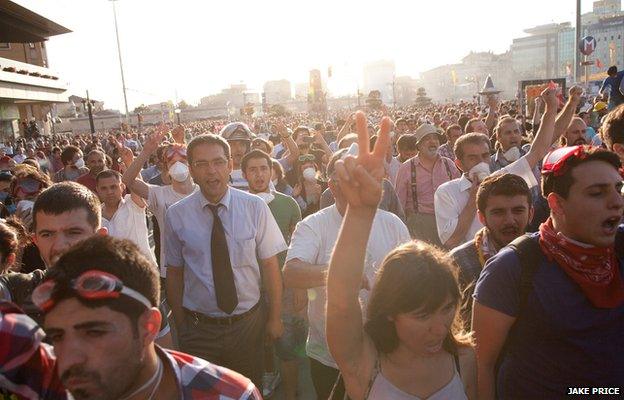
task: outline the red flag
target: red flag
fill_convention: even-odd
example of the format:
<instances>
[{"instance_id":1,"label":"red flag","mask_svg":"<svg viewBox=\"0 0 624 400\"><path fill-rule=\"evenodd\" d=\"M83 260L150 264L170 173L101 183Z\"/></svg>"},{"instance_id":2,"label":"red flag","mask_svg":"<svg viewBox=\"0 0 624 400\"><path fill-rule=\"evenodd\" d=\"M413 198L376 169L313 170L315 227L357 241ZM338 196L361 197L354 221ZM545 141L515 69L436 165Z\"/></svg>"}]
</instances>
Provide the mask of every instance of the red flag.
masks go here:
<instances>
[{"instance_id":1,"label":"red flag","mask_svg":"<svg viewBox=\"0 0 624 400\"><path fill-rule=\"evenodd\" d=\"M597 68L602 68L604 67L604 63L603 65L602 62L598 59L597 58L595 64Z\"/></svg>"}]
</instances>

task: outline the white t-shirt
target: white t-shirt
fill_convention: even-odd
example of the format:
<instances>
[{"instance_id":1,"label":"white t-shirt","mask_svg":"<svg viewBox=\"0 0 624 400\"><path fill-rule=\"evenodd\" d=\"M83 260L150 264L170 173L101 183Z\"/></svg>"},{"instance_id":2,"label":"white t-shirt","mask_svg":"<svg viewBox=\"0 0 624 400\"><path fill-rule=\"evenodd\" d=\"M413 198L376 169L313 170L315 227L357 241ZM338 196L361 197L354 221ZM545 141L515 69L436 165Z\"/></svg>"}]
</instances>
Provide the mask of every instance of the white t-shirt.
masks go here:
<instances>
[{"instance_id":1,"label":"white t-shirt","mask_svg":"<svg viewBox=\"0 0 624 400\"><path fill-rule=\"evenodd\" d=\"M132 199L130 194L127 194L121 201L116 212L109 221L102 215L102 226L106 227L110 236L121 239L127 239L135 243L146 257L157 267L157 264L155 256L149 245L145 208L139 207Z\"/></svg>"},{"instance_id":2,"label":"white t-shirt","mask_svg":"<svg viewBox=\"0 0 624 400\"><path fill-rule=\"evenodd\" d=\"M149 185L148 200L148 208L155 216L160 229L160 271L162 277L166 277L165 242L165 214L168 208L175 203L191 194L184 194L174 191L172 185L159 186L153 185ZM193 192L199 189L195 184Z\"/></svg>"},{"instance_id":3,"label":"white t-shirt","mask_svg":"<svg viewBox=\"0 0 624 400\"><path fill-rule=\"evenodd\" d=\"M286 260L297 259L315 265L325 265L329 263L333 249L336 243L343 218L338 211L336 206L332 205L309 216L298 224L292 236ZM365 273L371 285L375 280L375 274L385 256L394 248L401 244L411 240L407 227L398 217L391 213L383 210L377 210L368 243L365 261ZM338 368L329 352L326 340L325 329L326 286L308 289L308 311L309 327L306 351L309 356L322 363L333 368ZM363 290L360 293L360 301L364 310L370 292Z\"/></svg>"}]
</instances>

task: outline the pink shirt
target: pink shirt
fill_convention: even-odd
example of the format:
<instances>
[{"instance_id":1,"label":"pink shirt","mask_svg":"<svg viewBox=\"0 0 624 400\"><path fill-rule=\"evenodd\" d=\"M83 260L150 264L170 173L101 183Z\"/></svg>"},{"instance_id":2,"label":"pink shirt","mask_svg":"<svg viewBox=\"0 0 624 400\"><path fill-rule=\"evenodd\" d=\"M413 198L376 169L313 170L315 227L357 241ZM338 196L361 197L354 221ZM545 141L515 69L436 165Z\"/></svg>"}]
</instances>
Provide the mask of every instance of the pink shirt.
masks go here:
<instances>
[{"instance_id":1,"label":"pink shirt","mask_svg":"<svg viewBox=\"0 0 624 400\"><path fill-rule=\"evenodd\" d=\"M413 212L417 211L426 214L434 214L434 194L438 187L444 183L462 176L452 160L445 157L439 157L434 164L432 170L429 170L422 165L417 155L401 165L398 171L396 181L396 191L400 201L406 212ZM412 179L412 163L415 163L416 169L416 184L418 208L414 208L411 183Z\"/></svg>"}]
</instances>

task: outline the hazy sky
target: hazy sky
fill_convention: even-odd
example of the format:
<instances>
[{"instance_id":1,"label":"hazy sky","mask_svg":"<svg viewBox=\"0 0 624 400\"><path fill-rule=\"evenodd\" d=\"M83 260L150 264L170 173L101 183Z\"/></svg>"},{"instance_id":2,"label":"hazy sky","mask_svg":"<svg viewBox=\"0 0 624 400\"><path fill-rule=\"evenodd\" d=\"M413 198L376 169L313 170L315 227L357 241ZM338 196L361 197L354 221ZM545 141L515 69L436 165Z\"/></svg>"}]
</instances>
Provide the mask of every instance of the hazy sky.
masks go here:
<instances>
[{"instance_id":1,"label":"hazy sky","mask_svg":"<svg viewBox=\"0 0 624 400\"><path fill-rule=\"evenodd\" d=\"M418 76L420 72L439 65L457 62L471 50L503 52L509 49L513 37L525 36L523 29L544 23L574 21L575 0L437 0L433 1L409 0L360 1L348 0L248 0L120 0L116 3L129 106L130 110L141 103L154 103L174 98L176 89L180 100L195 103L203 96L216 92L232 83L243 81L251 88L260 88L265 80L287 78L293 83L307 81L309 69L318 68L325 74L329 65L333 66L334 76L329 82L329 89L335 94L355 93L364 62L382 59L394 59L398 75ZM107 107L124 111L111 1L106 0L13 0L71 29L72 33L54 37L47 42L50 67L71 84L73 94L83 95L85 89L89 89L92 98L105 101ZM583 0L583 12L591 11L592 0Z\"/></svg>"}]
</instances>

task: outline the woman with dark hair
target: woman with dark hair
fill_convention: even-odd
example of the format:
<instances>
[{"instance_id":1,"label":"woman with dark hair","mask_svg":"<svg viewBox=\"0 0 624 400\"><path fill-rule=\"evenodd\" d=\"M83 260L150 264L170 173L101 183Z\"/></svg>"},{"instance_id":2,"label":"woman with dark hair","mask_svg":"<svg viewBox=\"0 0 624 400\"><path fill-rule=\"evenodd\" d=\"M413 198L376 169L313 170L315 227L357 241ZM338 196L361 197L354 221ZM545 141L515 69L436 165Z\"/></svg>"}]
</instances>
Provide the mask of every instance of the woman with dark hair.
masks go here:
<instances>
[{"instance_id":1,"label":"woman with dark hair","mask_svg":"<svg viewBox=\"0 0 624 400\"><path fill-rule=\"evenodd\" d=\"M400 246L388 254L382 263L368 305L365 323L358 300L370 231L382 191L381 181L384 175L384 156L389 143L390 119L382 119L382 129L374 151L370 154L366 120L363 113L357 112L356 117L359 147L359 156L349 156L337 162L335 167L342 192L349 203L340 234L330 262L327 286L327 339L330 350L341 372L349 398L356 400L365 399L476 399L476 362L474 352L468 337L460 335L458 311L461 296L459 291L455 269L445 254L436 248L422 242L411 242Z\"/></svg>"},{"instance_id":2,"label":"woman with dark hair","mask_svg":"<svg viewBox=\"0 0 624 400\"><path fill-rule=\"evenodd\" d=\"M292 195L293 188L289 185L285 177L285 173L283 167L278 160L272 159L272 182L275 188L275 190L279 192L288 196Z\"/></svg>"},{"instance_id":3,"label":"woman with dark hair","mask_svg":"<svg viewBox=\"0 0 624 400\"><path fill-rule=\"evenodd\" d=\"M322 192L326 189L327 185L319 179L319 175L316 162L317 160L315 154L311 154L300 155L296 166L297 182L293 188L292 197L296 200L300 207L302 214L302 218L314 213L320 209L320 199Z\"/></svg>"}]
</instances>

